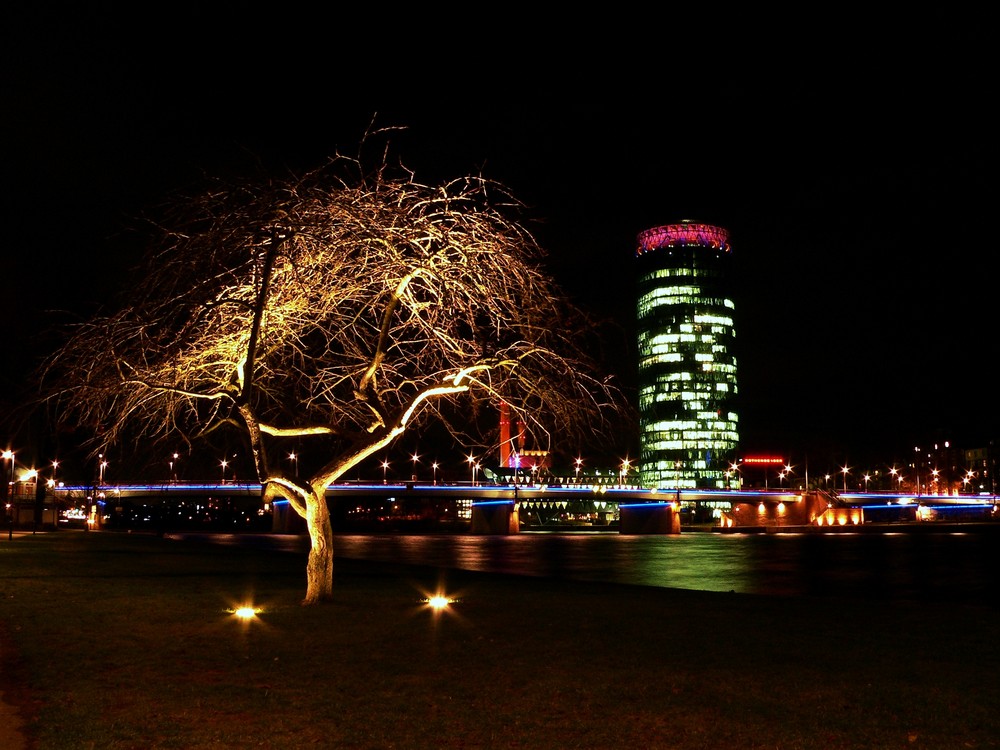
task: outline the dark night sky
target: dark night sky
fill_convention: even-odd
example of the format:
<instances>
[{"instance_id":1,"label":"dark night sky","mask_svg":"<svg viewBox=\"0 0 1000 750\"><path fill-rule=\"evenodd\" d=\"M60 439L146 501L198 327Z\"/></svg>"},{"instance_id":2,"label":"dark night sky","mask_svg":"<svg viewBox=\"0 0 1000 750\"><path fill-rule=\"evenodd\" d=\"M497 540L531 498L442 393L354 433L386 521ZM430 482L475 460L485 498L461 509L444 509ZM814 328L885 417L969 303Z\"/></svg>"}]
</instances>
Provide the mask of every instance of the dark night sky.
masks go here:
<instances>
[{"instance_id":1,"label":"dark night sky","mask_svg":"<svg viewBox=\"0 0 1000 750\"><path fill-rule=\"evenodd\" d=\"M8 18L3 56L3 318L7 338L4 386L15 392L57 309L86 312L128 281L124 271L140 248L122 230L143 210L203 176L318 166L338 148L351 153L370 121L407 128L395 141L405 163L426 183L477 171L504 183L530 207L526 218L549 253L553 275L585 308L618 321L624 330L616 365L626 386L634 381L632 266L637 232L688 218L729 228L740 288L736 291L743 452L833 454L837 461L874 451L890 462L918 445L945 438L971 448L997 436L998 399L994 381L995 138L988 101L997 89L976 19L956 19L957 35L931 34L940 18L891 49L872 44L877 35L781 48L756 36L702 58L645 43L635 28L597 18L553 46L554 27L491 25L490 54L473 54L456 28L405 46L403 32L343 24L318 47L307 19L297 19L299 35L284 35L272 22L243 17L238 32L198 17L152 19L138 38L123 17L106 17L18 18L16 35ZM575 43L584 32L608 36L583 56Z\"/></svg>"}]
</instances>

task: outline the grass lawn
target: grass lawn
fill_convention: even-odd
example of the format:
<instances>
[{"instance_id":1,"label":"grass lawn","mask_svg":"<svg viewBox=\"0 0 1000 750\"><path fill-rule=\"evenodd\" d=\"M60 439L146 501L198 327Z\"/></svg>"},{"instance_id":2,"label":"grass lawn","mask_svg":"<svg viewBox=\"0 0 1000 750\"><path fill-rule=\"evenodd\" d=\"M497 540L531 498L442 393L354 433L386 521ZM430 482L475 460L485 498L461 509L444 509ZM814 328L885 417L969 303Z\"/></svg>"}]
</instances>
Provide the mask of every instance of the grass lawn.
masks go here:
<instances>
[{"instance_id":1,"label":"grass lawn","mask_svg":"<svg viewBox=\"0 0 1000 750\"><path fill-rule=\"evenodd\" d=\"M337 563L336 602L313 608L299 605L305 590L305 555L204 545L135 534L63 531L0 540L0 687L7 701L19 704L33 748L157 749L162 748L774 748L987 748L1000 746L1000 609L994 601L980 606L765 597L508 577L342 560ZM435 613L422 600L440 586L458 601ZM250 602L261 609L256 621L244 622L230 610Z\"/></svg>"}]
</instances>

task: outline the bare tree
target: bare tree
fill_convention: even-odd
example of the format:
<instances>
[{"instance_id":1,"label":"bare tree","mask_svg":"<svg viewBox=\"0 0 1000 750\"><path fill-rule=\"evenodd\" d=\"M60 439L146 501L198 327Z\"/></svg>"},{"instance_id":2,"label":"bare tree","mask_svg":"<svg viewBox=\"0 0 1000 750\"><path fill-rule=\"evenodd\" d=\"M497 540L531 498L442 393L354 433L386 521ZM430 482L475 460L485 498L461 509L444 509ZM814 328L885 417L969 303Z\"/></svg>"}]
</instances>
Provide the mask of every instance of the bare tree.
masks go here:
<instances>
[{"instance_id":1,"label":"bare tree","mask_svg":"<svg viewBox=\"0 0 1000 750\"><path fill-rule=\"evenodd\" d=\"M433 187L420 184L408 170L381 165L367 174L359 160L337 156L320 170L279 181L218 185L197 197L175 202L122 310L81 324L46 365L47 400L57 405L60 420L100 426L93 445L107 445L124 438L197 440L226 425L242 431L251 448L265 503L283 497L305 519L310 537L305 605L331 599L333 586L333 537L325 490L342 475L424 420L437 419L459 437L477 411L505 400L543 446L556 429L565 436L597 435L623 407L615 387L599 375L578 342L586 324L542 270L543 252L517 218L522 209L500 185L474 176ZM281 468L290 441L316 441L309 453L325 457L302 478Z\"/></svg>"}]
</instances>

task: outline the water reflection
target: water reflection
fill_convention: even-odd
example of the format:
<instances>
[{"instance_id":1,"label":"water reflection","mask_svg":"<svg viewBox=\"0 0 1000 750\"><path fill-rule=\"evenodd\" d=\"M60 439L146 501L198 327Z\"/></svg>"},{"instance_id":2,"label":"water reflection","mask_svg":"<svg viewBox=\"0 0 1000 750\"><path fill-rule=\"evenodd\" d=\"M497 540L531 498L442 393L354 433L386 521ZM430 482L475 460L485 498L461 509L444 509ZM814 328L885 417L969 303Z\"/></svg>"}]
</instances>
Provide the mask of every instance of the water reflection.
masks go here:
<instances>
[{"instance_id":1,"label":"water reflection","mask_svg":"<svg viewBox=\"0 0 1000 750\"><path fill-rule=\"evenodd\" d=\"M1000 553L996 534L917 533L881 534L733 534L689 533L676 536L636 536L601 532L593 533L525 533L507 536L433 535L337 535L336 554L343 557L499 573L713 591L783 595L845 596L886 599L932 599L963 600L995 605L999 599L996 578Z\"/></svg>"}]
</instances>

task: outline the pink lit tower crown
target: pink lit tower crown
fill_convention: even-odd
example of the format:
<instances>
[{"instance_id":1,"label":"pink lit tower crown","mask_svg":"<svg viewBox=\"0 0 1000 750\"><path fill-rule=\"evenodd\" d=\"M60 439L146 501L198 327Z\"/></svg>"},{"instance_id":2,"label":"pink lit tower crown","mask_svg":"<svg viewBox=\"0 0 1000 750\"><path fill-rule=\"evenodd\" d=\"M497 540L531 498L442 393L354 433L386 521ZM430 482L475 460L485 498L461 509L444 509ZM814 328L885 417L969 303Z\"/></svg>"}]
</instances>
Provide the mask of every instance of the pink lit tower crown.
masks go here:
<instances>
[{"instance_id":1,"label":"pink lit tower crown","mask_svg":"<svg viewBox=\"0 0 1000 750\"><path fill-rule=\"evenodd\" d=\"M644 486L663 489L702 488L726 488L726 471L736 458L739 436L735 402L737 395L737 365L734 353L734 305L730 291L731 249L727 229L707 224L684 221L645 230L638 235L637 260L638 402L640 417L640 472Z\"/></svg>"}]
</instances>

